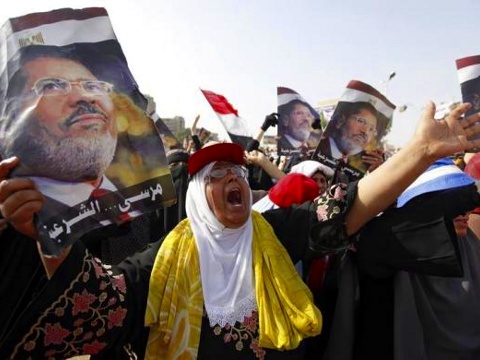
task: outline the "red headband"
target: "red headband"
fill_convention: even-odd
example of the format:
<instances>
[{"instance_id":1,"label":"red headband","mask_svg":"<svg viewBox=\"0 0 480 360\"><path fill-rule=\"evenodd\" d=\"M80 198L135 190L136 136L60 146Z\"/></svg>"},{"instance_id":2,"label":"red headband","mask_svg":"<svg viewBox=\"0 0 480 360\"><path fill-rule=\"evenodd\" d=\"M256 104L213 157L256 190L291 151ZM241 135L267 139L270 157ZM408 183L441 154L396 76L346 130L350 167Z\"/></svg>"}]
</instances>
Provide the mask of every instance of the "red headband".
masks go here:
<instances>
[{"instance_id":1,"label":"red headband","mask_svg":"<svg viewBox=\"0 0 480 360\"><path fill-rule=\"evenodd\" d=\"M240 165L244 165L244 153L243 149L240 145L232 143L219 143L217 144L209 145L204 147L190 155L188 163L188 171L190 176L194 175L209 163L219 161L225 161Z\"/></svg>"}]
</instances>

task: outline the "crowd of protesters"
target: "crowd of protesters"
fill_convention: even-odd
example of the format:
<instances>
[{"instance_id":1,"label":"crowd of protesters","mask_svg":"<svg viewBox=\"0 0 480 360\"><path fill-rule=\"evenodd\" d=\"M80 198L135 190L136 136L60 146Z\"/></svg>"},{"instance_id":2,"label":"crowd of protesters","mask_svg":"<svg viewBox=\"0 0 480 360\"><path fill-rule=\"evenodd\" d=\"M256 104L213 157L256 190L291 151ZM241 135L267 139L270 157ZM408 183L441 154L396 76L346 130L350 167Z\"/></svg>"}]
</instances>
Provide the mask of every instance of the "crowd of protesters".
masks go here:
<instances>
[{"instance_id":1,"label":"crowd of protesters","mask_svg":"<svg viewBox=\"0 0 480 360\"><path fill-rule=\"evenodd\" d=\"M419 360L480 359L480 153L480 113L476 94L453 106L438 120L434 103L428 103L411 139L394 154L386 154L380 145L389 129L395 106L369 85L352 79L324 130L320 115L292 89L277 87L278 112L267 115L255 138L250 139L237 123L227 131L232 141L219 142L195 119L182 147L158 117L153 100L148 104L132 77L103 7L81 10L65 9L13 19L1 32L3 42L0 98L0 359L174 359L349 360L372 359ZM222 120L241 120L224 96L201 90ZM460 62L464 90L473 85L478 56ZM276 146L260 146L267 129L278 127ZM63 25L74 26L72 40ZM91 43L82 29L96 38Z\"/></svg>"},{"instance_id":2,"label":"crowd of protesters","mask_svg":"<svg viewBox=\"0 0 480 360\"><path fill-rule=\"evenodd\" d=\"M335 359L480 359L480 245L477 235L469 229L468 217L480 204L480 197L472 178L480 178L480 163L474 155L468 167L447 158L479 146L480 140L466 140L478 131L479 114L461 117L471 106L461 104L442 120L434 120L434 104L429 104L412 140L396 154L386 160L380 152L364 156L369 170L361 180L347 182L339 171L311 159L311 154L300 152L294 156L277 156L276 149L259 146L265 130L279 123L275 113L267 116L258 136L244 149L235 144L209 141L207 132L197 133L198 116L192 126L191 141L183 148L171 149L166 153L177 196L177 203L143 217L140 226L149 228L146 247L129 248L128 257L119 254L111 242L108 254L101 242L137 231L131 226L113 224L87 235L53 259L36 250L34 215L43 205L43 198L34 183L27 179L8 176L19 165L19 158L4 159L0 164L0 197L2 246L9 256L24 256L30 263L8 262L10 277L20 268L31 283L18 286L9 299L0 336L0 357L7 359L56 359L88 354L93 359ZM457 186L439 176L432 179L431 166L460 179ZM429 188L400 201L418 182L431 184Z\"/></svg>"}]
</instances>

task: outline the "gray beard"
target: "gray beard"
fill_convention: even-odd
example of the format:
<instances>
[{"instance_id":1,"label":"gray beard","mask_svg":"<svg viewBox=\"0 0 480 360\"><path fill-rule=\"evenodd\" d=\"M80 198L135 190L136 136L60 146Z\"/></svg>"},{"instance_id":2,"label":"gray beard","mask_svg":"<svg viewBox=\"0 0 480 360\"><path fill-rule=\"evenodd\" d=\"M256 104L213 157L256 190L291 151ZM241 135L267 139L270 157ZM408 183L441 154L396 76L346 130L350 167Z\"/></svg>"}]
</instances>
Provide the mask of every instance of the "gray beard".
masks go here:
<instances>
[{"instance_id":1,"label":"gray beard","mask_svg":"<svg viewBox=\"0 0 480 360\"><path fill-rule=\"evenodd\" d=\"M294 129L292 134L290 135L298 141L303 142L307 141L310 135L310 130L308 129L303 129L298 128Z\"/></svg>"},{"instance_id":2,"label":"gray beard","mask_svg":"<svg viewBox=\"0 0 480 360\"><path fill-rule=\"evenodd\" d=\"M16 175L45 177L57 180L78 182L98 179L104 175L106 170L112 161L115 153L117 138L108 133L101 135L93 131L84 137L77 137L59 138L49 133L44 127L38 125L18 128L17 134L12 134L10 141L11 146L7 152L11 156L15 155L21 159L20 168Z\"/></svg>"},{"instance_id":3,"label":"gray beard","mask_svg":"<svg viewBox=\"0 0 480 360\"><path fill-rule=\"evenodd\" d=\"M363 151L362 147L350 141L346 140L345 141L343 137L340 137L338 145L339 148L342 153L349 155L354 155L359 153Z\"/></svg>"}]
</instances>

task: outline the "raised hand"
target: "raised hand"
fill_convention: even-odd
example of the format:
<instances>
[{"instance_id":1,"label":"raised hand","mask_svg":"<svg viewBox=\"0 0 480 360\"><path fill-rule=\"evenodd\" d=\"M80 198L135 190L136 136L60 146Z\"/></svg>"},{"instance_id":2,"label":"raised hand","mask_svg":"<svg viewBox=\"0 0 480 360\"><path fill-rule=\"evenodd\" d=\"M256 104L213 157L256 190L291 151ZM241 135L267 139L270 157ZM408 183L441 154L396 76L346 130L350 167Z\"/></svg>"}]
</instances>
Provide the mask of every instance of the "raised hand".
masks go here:
<instances>
[{"instance_id":1,"label":"raised hand","mask_svg":"<svg viewBox=\"0 0 480 360\"><path fill-rule=\"evenodd\" d=\"M257 150L252 150L254 151L246 152L245 153L245 158L246 162L250 164L252 163L257 165L261 165L263 161L269 161L269 160L262 152Z\"/></svg>"},{"instance_id":2,"label":"raised hand","mask_svg":"<svg viewBox=\"0 0 480 360\"><path fill-rule=\"evenodd\" d=\"M273 113L266 116L264 121L261 127L262 130L265 131L270 127L273 127L277 125L278 123L278 116L280 116L276 113Z\"/></svg>"},{"instance_id":3,"label":"raised hand","mask_svg":"<svg viewBox=\"0 0 480 360\"><path fill-rule=\"evenodd\" d=\"M200 114L198 114L195 118L191 128L191 135L196 134L197 129L197 125L200 118Z\"/></svg>"},{"instance_id":4,"label":"raised hand","mask_svg":"<svg viewBox=\"0 0 480 360\"><path fill-rule=\"evenodd\" d=\"M435 106L433 102L428 102L422 118L418 125L414 135L413 141L418 142L425 152L425 153L432 161L437 159L480 146L480 140L472 140L476 135L480 133L480 112L464 118L463 116L472 106L468 103L464 103L457 106L446 116L440 120L434 119L435 110Z\"/></svg>"}]
</instances>

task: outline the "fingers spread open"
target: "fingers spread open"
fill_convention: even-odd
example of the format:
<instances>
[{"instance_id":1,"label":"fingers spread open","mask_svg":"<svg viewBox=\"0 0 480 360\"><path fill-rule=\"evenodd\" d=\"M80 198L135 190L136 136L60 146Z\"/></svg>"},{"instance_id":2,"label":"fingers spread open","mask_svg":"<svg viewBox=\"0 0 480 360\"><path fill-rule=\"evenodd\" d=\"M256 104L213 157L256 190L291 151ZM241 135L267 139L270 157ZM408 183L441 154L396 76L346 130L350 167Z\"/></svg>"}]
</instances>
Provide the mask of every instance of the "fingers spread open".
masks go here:
<instances>
[{"instance_id":1,"label":"fingers spread open","mask_svg":"<svg viewBox=\"0 0 480 360\"><path fill-rule=\"evenodd\" d=\"M471 108L471 104L469 103L464 103L457 105L447 116L447 118L458 120Z\"/></svg>"},{"instance_id":2,"label":"fingers spread open","mask_svg":"<svg viewBox=\"0 0 480 360\"><path fill-rule=\"evenodd\" d=\"M479 122L480 122L480 113L475 113L461 120L462 124L463 127L465 128L473 125Z\"/></svg>"},{"instance_id":3,"label":"fingers spread open","mask_svg":"<svg viewBox=\"0 0 480 360\"><path fill-rule=\"evenodd\" d=\"M477 123L474 123L467 125L469 127L465 127L464 130L466 135L468 139L472 139L479 136L480 132L480 124L479 122L475 122Z\"/></svg>"}]
</instances>

